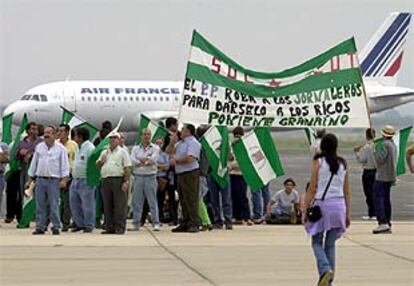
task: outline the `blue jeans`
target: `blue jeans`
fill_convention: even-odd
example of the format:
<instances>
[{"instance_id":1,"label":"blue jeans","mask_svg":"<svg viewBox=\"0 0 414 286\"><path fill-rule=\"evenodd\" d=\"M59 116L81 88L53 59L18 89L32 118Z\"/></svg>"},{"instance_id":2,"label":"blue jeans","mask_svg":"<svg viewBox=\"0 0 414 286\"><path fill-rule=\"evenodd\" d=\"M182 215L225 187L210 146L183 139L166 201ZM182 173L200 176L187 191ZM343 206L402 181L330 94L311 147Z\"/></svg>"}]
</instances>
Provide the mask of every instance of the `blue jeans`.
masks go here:
<instances>
[{"instance_id":1,"label":"blue jeans","mask_svg":"<svg viewBox=\"0 0 414 286\"><path fill-rule=\"evenodd\" d=\"M226 224L232 224L232 206L230 186L230 182L229 179L227 185L222 189L219 184L210 176L209 181L210 195L213 211L214 220L214 224L223 224L222 214L221 214L223 210L224 222ZM220 200L220 194L221 196L221 203Z\"/></svg>"},{"instance_id":2,"label":"blue jeans","mask_svg":"<svg viewBox=\"0 0 414 286\"><path fill-rule=\"evenodd\" d=\"M43 231L47 228L46 222L46 218L48 214L51 221L53 230L60 230L59 200L60 196L59 179L49 179L37 178L36 181L35 197L36 201L36 229Z\"/></svg>"},{"instance_id":3,"label":"blue jeans","mask_svg":"<svg viewBox=\"0 0 414 286\"><path fill-rule=\"evenodd\" d=\"M289 207L290 208L283 207L279 205L275 205L277 206L272 206L271 210L271 214L278 216L291 216L292 214L293 206Z\"/></svg>"},{"instance_id":4,"label":"blue jeans","mask_svg":"<svg viewBox=\"0 0 414 286\"><path fill-rule=\"evenodd\" d=\"M0 216L3 215L3 208L2 210L3 205L6 205L2 203L4 202L3 201L5 190L5 181L4 174L0 174Z\"/></svg>"},{"instance_id":5,"label":"blue jeans","mask_svg":"<svg viewBox=\"0 0 414 286\"><path fill-rule=\"evenodd\" d=\"M141 217L145 198L147 199L148 204L150 208L152 223L154 225L160 225L159 218L157 198L157 185L156 174L153 175L135 175L134 184L134 188L132 200L133 218L133 223L136 227L140 226Z\"/></svg>"},{"instance_id":6,"label":"blue jeans","mask_svg":"<svg viewBox=\"0 0 414 286\"><path fill-rule=\"evenodd\" d=\"M86 183L86 179L73 179L69 190L70 206L73 220L78 228L84 228L93 229L95 225L95 190Z\"/></svg>"},{"instance_id":7,"label":"blue jeans","mask_svg":"<svg viewBox=\"0 0 414 286\"><path fill-rule=\"evenodd\" d=\"M390 194L391 182L384 182L375 180L373 188L374 196L375 211L377 218L379 224L390 224L391 220L391 205Z\"/></svg>"},{"instance_id":8,"label":"blue jeans","mask_svg":"<svg viewBox=\"0 0 414 286\"><path fill-rule=\"evenodd\" d=\"M334 228L325 232L321 232L312 236L312 246L313 250L316 260L318 269L319 277L325 272L330 270L335 271L335 244L337 237L337 233L338 229ZM325 235L325 241L324 238L324 233Z\"/></svg>"},{"instance_id":9,"label":"blue jeans","mask_svg":"<svg viewBox=\"0 0 414 286\"><path fill-rule=\"evenodd\" d=\"M253 219L258 220L263 218L266 214L267 206L269 202L270 198L269 185L267 184L260 189L254 192L252 192L253 215Z\"/></svg>"}]
</instances>

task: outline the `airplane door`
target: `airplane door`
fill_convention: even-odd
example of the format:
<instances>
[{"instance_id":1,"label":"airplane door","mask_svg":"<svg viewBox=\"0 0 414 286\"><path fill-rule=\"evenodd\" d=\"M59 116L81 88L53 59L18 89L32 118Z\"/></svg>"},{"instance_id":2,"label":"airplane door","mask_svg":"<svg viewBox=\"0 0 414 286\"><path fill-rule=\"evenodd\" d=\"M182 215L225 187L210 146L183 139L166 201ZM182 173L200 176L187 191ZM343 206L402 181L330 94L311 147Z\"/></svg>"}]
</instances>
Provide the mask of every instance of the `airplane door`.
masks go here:
<instances>
[{"instance_id":1,"label":"airplane door","mask_svg":"<svg viewBox=\"0 0 414 286\"><path fill-rule=\"evenodd\" d=\"M69 82L65 82L65 85L63 91L63 103L65 108L73 112L76 112L76 96L75 91L71 85L70 86Z\"/></svg>"}]
</instances>

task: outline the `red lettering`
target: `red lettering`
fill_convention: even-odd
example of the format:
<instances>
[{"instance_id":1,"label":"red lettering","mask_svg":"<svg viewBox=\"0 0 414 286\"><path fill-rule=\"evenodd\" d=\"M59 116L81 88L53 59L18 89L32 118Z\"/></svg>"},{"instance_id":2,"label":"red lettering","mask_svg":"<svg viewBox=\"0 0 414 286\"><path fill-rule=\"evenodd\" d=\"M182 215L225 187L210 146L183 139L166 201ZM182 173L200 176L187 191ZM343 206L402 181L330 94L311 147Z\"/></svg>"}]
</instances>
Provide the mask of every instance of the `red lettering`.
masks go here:
<instances>
[{"instance_id":1,"label":"red lettering","mask_svg":"<svg viewBox=\"0 0 414 286\"><path fill-rule=\"evenodd\" d=\"M331 71L335 71L340 70L340 60L339 56L335 56L334 58L331 58L330 63L331 67Z\"/></svg>"},{"instance_id":2,"label":"red lettering","mask_svg":"<svg viewBox=\"0 0 414 286\"><path fill-rule=\"evenodd\" d=\"M236 79L237 75L237 70L232 68L229 66L228 65L228 70L227 77L232 79Z\"/></svg>"},{"instance_id":3,"label":"red lettering","mask_svg":"<svg viewBox=\"0 0 414 286\"><path fill-rule=\"evenodd\" d=\"M352 53L348 53L350 61L350 64L351 68L354 68L354 55L356 54Z\"/></svg>"},{"instance_id":4,"label":"red lettering","mask_svg":"<svg viewBox=\"0 0 414 286\"><path fill-rule=\"evenodd\" d=\"M218 74L220 73L221 67L221 62L215 57L213 57L212 61L212 65L218 69L216 70L212 69L212 71Z\"/></svg>"},{"instance_id":5,"label":"red lettering","mask_svg":"<svg viewBox=\"0 0 414 286\"><path fill-rule=\"evenodd\" d=\"M249 80L248 76L245 74L244 75L244 81L247 83L253 83L253 81Z\"/></svg>"}]
</instances>

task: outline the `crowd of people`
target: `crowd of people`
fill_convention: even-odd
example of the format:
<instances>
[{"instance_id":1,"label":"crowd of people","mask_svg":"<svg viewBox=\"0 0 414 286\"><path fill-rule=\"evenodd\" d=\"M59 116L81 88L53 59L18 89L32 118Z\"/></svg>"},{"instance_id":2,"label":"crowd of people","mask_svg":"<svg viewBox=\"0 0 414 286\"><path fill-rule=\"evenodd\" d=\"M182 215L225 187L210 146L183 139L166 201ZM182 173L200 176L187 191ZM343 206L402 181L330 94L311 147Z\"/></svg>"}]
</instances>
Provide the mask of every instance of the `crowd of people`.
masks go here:
<instances>
[{"instance_id":1,"label":"crowd of people","mask_svg":"<svg viewBox=\"0 0 414 286\"><path fill-rule=\"evenodd\" d=\"M63 231L91 233L95 228L102 228L102 234L123 234L127 231L138 231L148 220L152 225L153 231L159 231L164 223L174 226L171 231L193 233L216 229L232 230L234 225L243 225L283 223L304 223L306 231L312 238L312 246L316 259L321 285L332 284L335 268L335 241L343 235L350 224L350 194L348 164L337 152L338 142L335 135L318 130L317 138L311 147L313 156L310 180L302 197L296 189L295 179L289 178L284 181L284 188L271 196L268 185L248 195L248 188L239 166L230 151L228 162L229 177L225 186L215 181L199 140L208 128L201 126L197 128L188 123L179 130L176 118L167 118L165 126L170 133L164 138L159 138L153 143L150 129L141 129L139 142L130 150L125 144L125 135L112 130L111 122L104 122L98 138L92 143L88 129L80 127L73 130L65 123L57 127L40 125L30 121L26 128L26 135L18 144L14 154L8 154L8 145L0 143L0 189L7 188L7 212L5 222L20 221L17 227L24 228L30 226L21 224L23 203L28 189L34 186L35 214L35 235L45 234L50 224L53 236ZM373 230L374 234L391 232L391 211L390 188L396 177L395 168L397 153L393 138L395 131L392 126L386 126L380 131L384 141L377 151L374 145L375 131L371 129L366 130L366 145L354 147L356 158L363 166L362 183L367 205L368 215L363 219L377 219L378 227ZM95 163L100 169L101 182L97 187L92 187L87 180L88 161L97 146L105 137L109 138L109 146L101 152ZM19 161L19 169L10 174L5 185L4 172L11 156ZM232 130L233 140L239 140L244 134L243 128L238 127ZM414 152L412 145L407 152L407 161L410 171L414 171L411 159ZM132 227L126 228L129 215L132 219ZM253 207L251 211L249 199Z\"/></svg>"},{"instance_id":2,"label":"crowd of people","mask_svg":"<svg viewBox=\"0 0 414 286\"><path fill-rule=\"evenodd\" d=\"M35 202L35 213L32 218L36 222L33 234L38 235L47 233L49 224L52 234L57 235L62 231L83 232L88 233L97 228L102 229L102 234L122 234L126 231L138 231L147 221L151 223L154 231L159 231L163 223L175 226L171 232L196 232L217 229L233 230L233 225L249 225L266 223L300 223L299 193L295 190L295 181L289 177L284 183L285 188L271 197L268 185L248 194L248 188L237 162L230 153L228 164L229 175L226 186L222 186L214 180L206 157L199 142L199 138L206 132L207 127L196 128L188 123L179 131L176 118L167 118L165 126L170 133L164 138L159 138L153 143L150 129L141 130L139 143L129 149L125 144L125 135L120 132L113 132L111 122L104 122L97 138L92 143L88 129L82 127L71 130L68 124L62 124L57 128L53 126L43 126L31 121L26 128L26 136L18 143L14 154L8 154L8 145L1 144L1 185L6 186L7 200L7 210L5 222L9 223L16 219L18 228L29 228L30 221L22 220L23 205L28 196L32 195ZM96 163L100 170L101 181L99 185L94 187L89 184L87 178L87 169L88 161L97 146L105 137L109 137L109 146L102 151ZM19 169L9 175L6 184L4 178L5 168L11 155L19 161ZM232 132L235 141L239 139L245 134L243 128L237 127ZM126 221L128 217L132 218L132 227L127 228ZM33 194L27 191L33 189Z\"/></svg>"}]
</instances>

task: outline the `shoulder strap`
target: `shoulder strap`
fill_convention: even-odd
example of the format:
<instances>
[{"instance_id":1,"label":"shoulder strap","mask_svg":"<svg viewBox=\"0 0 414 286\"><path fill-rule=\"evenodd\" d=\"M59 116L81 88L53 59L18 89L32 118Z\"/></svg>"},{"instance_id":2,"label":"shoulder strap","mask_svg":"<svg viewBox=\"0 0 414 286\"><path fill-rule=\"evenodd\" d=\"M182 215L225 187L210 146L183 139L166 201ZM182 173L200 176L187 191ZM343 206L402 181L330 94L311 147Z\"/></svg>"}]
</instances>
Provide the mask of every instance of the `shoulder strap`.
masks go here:
<instances>
[{"instance_id":1,"label":"shoulder strap","mask_svg":"<svg viewBox=\"0 0 414 286\"><path fill-rule=\"evenodd\" d=\"M331 175L329 180L324 191L323 195L321 199L322 201L324 200L326 195L329 188L334 175L331 171Z\"/></svg>"}]
</instances>

